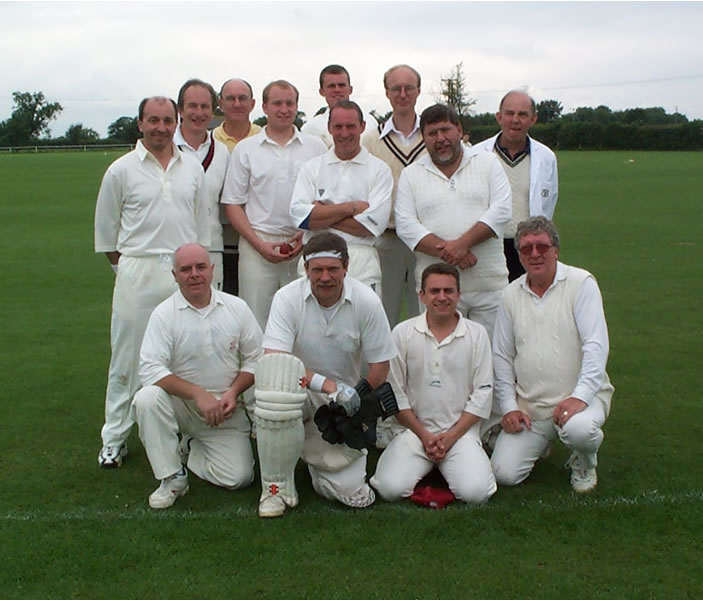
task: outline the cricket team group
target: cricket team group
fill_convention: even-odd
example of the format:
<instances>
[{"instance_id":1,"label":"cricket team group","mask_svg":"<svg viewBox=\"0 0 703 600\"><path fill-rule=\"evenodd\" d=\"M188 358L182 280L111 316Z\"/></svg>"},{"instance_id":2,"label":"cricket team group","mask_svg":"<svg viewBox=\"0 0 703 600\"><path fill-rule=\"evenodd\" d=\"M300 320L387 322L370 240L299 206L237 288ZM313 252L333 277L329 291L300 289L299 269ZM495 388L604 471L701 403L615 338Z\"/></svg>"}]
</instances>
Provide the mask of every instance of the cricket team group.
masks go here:
<instances>
[{"instance_id":1,"label":"cricket team group","mask_svg":"<svg viewBox=\"0 0 703 600\"><path fill-rule=\"evenodd\" d=\"M420 482L436 467L456 500L483 504L501 487L521 484L558 439L569 449L570 486L580 494L595 489L598 451L613 392L606 370L609 342L600 289L590 272L559 262L560 237L552 221L558 194L557 164L553 152L527 134L537 118L534 100L520 90L504 95L496 115L499 132L473 147L466 138L453 108L438 103L417 114L415 108L421 89L421 75L408 64L387 69L382 80L393 113L382 124L355 102L349 73L341 65L329 65L320 72L319 83L327 108L297 130L298 89L286 80L274 80L262 90L263 128L249 122L256 100L251 86L242 79L228 79L219 90L196 78L183 84L176 99L149 96L139 104L137 124L142 136L133 150L109 165L101 184L95 214L95 251L106 255L115 275L111 320L111 351L99 463L102 468L120 468L127 453L127 439L134 423L159 486L148 498L152 509L166 509L189 490L188 471L214 485L233 490L251 485L255 478L255 445L262 490L258 511L260 517L278 517L299 503L294 474L300 458L307 466L315 492L327 499L358 508L413 496ZM374 473L367 472L368 449L382 448ZM221 125L209 130L217 105L225 116ZM399 323L403 306L408 319Z\"/></svg>"}]
</instances>

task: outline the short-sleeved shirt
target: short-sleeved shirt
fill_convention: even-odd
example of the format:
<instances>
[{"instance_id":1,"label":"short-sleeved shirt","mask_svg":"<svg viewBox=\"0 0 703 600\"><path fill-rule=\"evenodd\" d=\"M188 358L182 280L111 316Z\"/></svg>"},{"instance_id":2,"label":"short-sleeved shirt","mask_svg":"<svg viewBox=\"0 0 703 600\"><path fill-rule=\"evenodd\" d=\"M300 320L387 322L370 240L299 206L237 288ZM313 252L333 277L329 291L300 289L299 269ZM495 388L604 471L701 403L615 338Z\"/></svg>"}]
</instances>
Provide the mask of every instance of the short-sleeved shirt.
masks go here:
<instances>
[{"instance_id":1,"label":"short-sleeved shirt","mask_svg":"<svg viewBox=\"0 0 703 600\"><path fill-rule=\"evenodd\" d=\"M232 152L221 200L222 204L234 204L243 206L249 223L254 230L267 234L293 235L298 231L290 218L289 208L294 186L301 166L308 160L325 152L326 148L319 138L295 131L293 137L283 146L270 139L265 127L261 132L238 143Z\"/></svg>"},{"instance_id":2,"label":"short-sleeved shirt","mask_svg":"<svg viewBox=\"0 0 703 600\"><path fill-rule=\"evenodd\" d=\"M358 237L339 230L333 231L350 244L374 245L374 239L385 231L389 221L392 203L391 199L393 184L390 168L381 160L371 155L363 146L356 156L348 160L340 160L333 149L306 162L299 173L291 201L290 213L294 223L300 227L309 217L315 201L324 204L339 204L352 201L367 201L370 207L353 217L373 235L368 237ZM315 232L307 231L304 238L305 243Z\"/></svg>"},{"instance_id":3,"label":"short-sleeved shirt","mask_svg":"<svg viewBox=\"0 0 703 600\"><path fill-rule=\"evenodd\" d=\"M167 376L172 374L218 395L227 390L240 372L254 373L256 364L262 353L262 332L252 312L243 300L212 288L211 304L202 309L194 308L178 290L154 309L147 326L141 349L139 374L143 385L152 385Z\"/></svg>"},{"instance_id":4,"label":"short-sleeved shirt","mask_svg":"<svg viewBox=\"0 0 703 600\"><path fill-rule=\"evenodd\" d=\"M389 325L380 299L370 288L347 275L344 281L342 298L326 317L324 308L320 306L312 291L308 277L302 277L281 288L274 297L264 337L264 348L291 353L300 358L306 367L329 378L354 386L360 377L362 351L365 359L370 363L384 362L396 355Z\"/></svg>"}]
</instances>

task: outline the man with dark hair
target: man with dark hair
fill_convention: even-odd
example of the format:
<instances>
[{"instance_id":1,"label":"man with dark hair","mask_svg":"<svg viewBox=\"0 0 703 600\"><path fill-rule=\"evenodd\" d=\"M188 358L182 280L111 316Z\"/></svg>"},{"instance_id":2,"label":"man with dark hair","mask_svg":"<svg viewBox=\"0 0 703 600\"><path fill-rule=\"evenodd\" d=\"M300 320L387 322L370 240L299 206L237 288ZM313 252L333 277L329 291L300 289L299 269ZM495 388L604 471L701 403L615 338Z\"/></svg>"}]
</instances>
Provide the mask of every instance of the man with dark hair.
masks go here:
<instances>
[{"instance_id":1,"label":"man with dark hair","mask_svg":"<svg viewBox=\"0 0 703 600\"><path fill-rule=\"evenodd\" d=\"M356 384L360 377L362 359L368 361L366 379L371 389L375 389L385 382L389 368L389 361L395 354L386 317L380 300L367 286L346 275L349 257L344 240L333 233L322 233L310 239L303 250L306 277L296 280L279 290L274 297L264 339L265 356L257 367L256 404L257 436L262 484L259 512L260 517L277 517L299 502L293 475L299 456L307 463L315 491L327 499L336 500L350 507L363 508L372 504L376 496L366 482L366 451L326 442L312 419L316 410ZM302 378L308 390L300 387Z\"/></svg>"},{"instance_id":2,"label":"man with dark hair","mask_svg":"<svg viewBox=\"0 0 703 600\"><path fill-rule=\"evenodd\" d=\"M426 266L440 259L460 268L461 290L458 309L461 314L487 328L490 339L502 289L507 285L507 270L501 242L503 227L511 217L510 188L506 175L494 155L465 147L461 142L462 128L457 114L451 107L437 104L425 109L420 118L420 126L428 154L416 161L402 172L398 184L395 209L396 229L399 237L415 253L417 260L416 279Z\"/></svg>"},{"instance_id":3,"label":"man with dark hair","mask_svg":"<svg viewBox=\"0 0 703 600\"><path fill-rule=\"evenodd\" d=\"M412 66L400 64L387 70L383 78L386 94L393 111L391 116L383 125L375 129L370 128L363 142L369 153L381 159L390 167L394 181L392 203L395 203L398 180L403 169L425 154L425 146L420 129L419 118L415 111L415 106L420 93L421 79L419 74ZM408 317L416 316L419 312L418 298L416 290L415 273L416 262L414 254L397 236L392 210L387 230L376 241L384 282L383 302L391 327L395 326L399 320L404 289Z\"/></svg>"},{"instance_id":4,"label":"man with dark hair","mask_svg":"<svg viewBox=\"0 0 703 600\"><path fill-rule=\"evenodd\" d=\"M575 492L585 493L595 489L597 482L597 452L603 440L602 428L609 413L613 391L606 370L609 347L608 333L600 291L594 277L587 271L558 262L560 239L553 222L540 215L521 222L516 229L515 243L526 274L514 281L505 289L498 314L493 341L493 356L495 371L496 401L502 415L502 432L498 435L491 461L497 481L503 485L517 485L529 476L534 465L557 438L573 452L566 466L571 469L571 485Z\"/></svg>"},{"instance_id":5,"label":"man with dark hair","mask_svg":"<svg viewBox=\"0 0 703 600\"><path fill-rule=\"evenodd\" d=\"M161 481L160 486L149 497L149 505L155 509L166 509L188 491L187 467L200 478L220 487L235 489L248 486L254 479L254 460L249 439L249 423L242 407L237 404L238 396L253 384L255 366L262 353L262 333L250 310L240 298L219 291L212 287L213 267L205 248L197 244L187 244L176 250L173 260L173 274L179 289L154 310L149 320L140 353L140 376L144 387L135 394L134 409L140 435L155 477Z\"/></svg>"},{"instance_id":6,"label":"man with dark hair","mask_svg":"<svg viewBox=\"0 0 703 600\"><path fill-rule=\"evenodd\" d=\"M297 179L290 206L290 213L294 223L305 232L304 241L309 240L316 231L332 229L349 244L350 258L349 271L350 276L368 285L381 297L382 275L377 253L374 243L376 238L383 233L389 220L391 207L392 177L389 167L381 160L371 155L361 146L360 140L365 128L360 107L352 101L342 100L330 109L329 129L334 141L334 147L324 154L311 159L304 164Z\"/></svg>"},{"instance_id":7,"label":"man with dark hair","mask_svg":"<svg viewBox=\"0 0 703 600\"><path fill-rule=\"evenodd\" d=\"M534 100L523 91L512 90L502 98L496 119L501 127L500 133L474 146L478 150L494 152L499 159L510 182L512 193L512 217L504 232L504 251L509 272L509 281L512 281L525 272L522 266L515 248L514 239L517 224L531 216L544 216L550 220L553 216L558 196L558 181L557 162L554 153L546 146L528 135L529 130L537 120L537 113Z\"/></svg>"},{"instance_id":8,"label":"man with dark hair","mask_svg":"<svg viewBox=\"0 0 703 600\"><path fill-rule=\"evenodd\" d=\"M112 305L111 330L111 356L105 402L105 423L102 429L102 447L98 457L99 465L105 468L119 468L127 451L126 441L134 422L130 408L133 395L139 387L138 367L139 349L149 316L156 305L173 293L176 285L170 272L172 254L182 244L197 241L206 247L210 245L207 190L202 166L198 161L179 150L172 141L177 125L177 107L173 100L163 97L149 97L140 102L138 127L143 136L133 151L119 158L108 167L101 184L97 200L95 218L95 252L104 252L116 276Z\"/></svg>"},{"instance_id":9,"label":"man with dark hair","mask_svg":"<svg viewBox=\"0 0 703 600\"><path fill-rule=\"evenodd\" d=\"M224 187L222 199L229 220L239 235L239 296L246 301L254 313L260 326L264 329L273 296L277 290L297 277L296 260L302 249L302 235L292 223L289 212L290 201L300 165L312 158L325 152L324 144L313 136L300 133L294 125L298 107L298 90L287 81L278 80L270 83L263 90L263 109L269 121L261 132L238 143L232 152Z\"/></svg>"},{"instance_id":10,"label":"man with dark hair","mask_svg":"<svg viewBox=\"0 0 703 600\"><path fill-rule=\"evenodd\" d=\"M209 124L213 117L217 101L216 92L210 84L198 79L191 79L184 83L178 94L178 107L180 122L174 135L174 142L182 152L191 155L200 162L204 169L209 201L208 209L211 237L210 258L214 267L213 284L217 290L223 290L223 231L220 219L220 198L229 159L229 153L225 145L215 139L212 132L208 131Z\"/></svg>"},{"instance_id":11,"label":"man with dark hair","mask_svg":"<svg viewBox=\"0 0 703 600\"><path fill-rule=\"evenodd\" d=\"M436 466L446 479L450 489L459 500L472 503L485 502L497 489L489 461L479 441L481 423L491 412L493 376L490 343L485 328L462 317L456 310L460 295L460 276L455 266L436 262L423 270L419 298L427 309L425 313L401 323L394 328L392 336L398 352L391 362L390 379L400 410L396 417L407 429L394 438L380 457L375 475L369 481L385 500L390 501L411 496L417 483Z\"/></svg>"},{"instance_id":12,"label":"man with dark hair","mask_svg":"<svg viewBox=\"0 0 703 600\"><path fill-rule=\"evenodd\" d=\"M328 149L333 146L333 140L328 128L329 116L329 110L339 101L348 100L353 91L348 71L342 66L333 64L322 69L319 76L320 87L319 94L326 99L327 107L313 117L304 124L301 130L306 133L317 136L324 142ZM367 132L379 126L374 117L367 111L363 111L363 119L367 124Z\"/></svg>"}]
</instances>

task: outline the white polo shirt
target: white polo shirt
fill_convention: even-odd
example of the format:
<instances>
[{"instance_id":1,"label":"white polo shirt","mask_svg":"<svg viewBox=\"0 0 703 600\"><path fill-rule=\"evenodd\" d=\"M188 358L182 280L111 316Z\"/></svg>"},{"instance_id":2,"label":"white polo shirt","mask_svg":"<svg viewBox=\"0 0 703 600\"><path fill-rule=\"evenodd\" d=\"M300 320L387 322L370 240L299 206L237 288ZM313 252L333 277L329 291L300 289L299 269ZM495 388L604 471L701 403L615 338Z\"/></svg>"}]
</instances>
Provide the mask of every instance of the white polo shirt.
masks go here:
<instances>
[{"instance_id":1,"label":"white polo shirt","mask_svg":"<svg viewBox=\"0 0 703 600\"><path fill-rule=\"evenodd\" d=\"M141 349L139 373L143 386L152 385L167 376L173 374L218 395L226 391L240 372L254 373L256 364L262 353L262 333L252 312L243 300L212 288L212 297L209 305L201 310L193 307L178 290L155 308L148 322Z\"/></svg>"},{"instance_id":2,"label":"white polo shirt","mask_svg":"<svg viewBox=\"0 0 703 600\"><path fill-rule=\"evenodd\" d=\"M391 374L389 380L394 390L400 409L411 409L423 426L433 433L445 432L455 424L464 411L485 419L490 415L493 393L493 375L490 344L487 332L483 326L461 317L454 331L439 343L428 327L426 313L418 316L400 323L393 329L393 337L398 353L391 361Z\"/></svg>"},{"instance_id":3,"label":"white polo shirt","mask_svg":"<svg viewBox=\"0 0 703 600\"><path fill-rule=\"evenodd\" d=\"M182 152L193 156L205 168L203 162L209 154L211 146L215 145L212 157L205 171L205 178L208 194L208 214L211 238L210 250L217 252L223 252L223 242L222 225L220 221L220 199L229 160L229 154L226 145L214 138L212 132L208 132L206 140L196 148L191 147L182 135L181 126L179 124L174 136L174 142Z\"/></svg>"},{"instance_id":4,"label":"white polo shirt","mask_svg":"<svg viewBox=\"0 0 703 600\"><path fill-rule=\"evenodd\" d=\"M274 297L264 336L264 348L291 353L301 359L306 367L329 378L354 386L360 377L362 350L365 359L371 364L390 360L395 354L389 325L380 299L370 288L347 275L344 281L342 298L331 310L322 308L313 294L308 277L302 277L281 288Z\"/></svg>"},{"instance_id":5,"label":"white polo shirt","mask_svg":"<svg viewBox=\"0 0 703 600\"><path fill-rule=\"evenodd\" d=\"M277 235L293 235L298 231L291 219L289 212L290 201L300 168L306 161L325 152L326 148L320 139L306 134L302 134L296 129L292 138L283 146L268 138L266 126L262 131L239 142L231 153L221 201L224 204L236 204L245 206L245 211L252 229L263 233Z\"/></svg>"},{"instance_id":6,"label":"white polo shirt","mask_svg":"<svg viewBox=\"0 0 703 600\"><path fill-rule=\"evenodd\" d=\"M210 246L210 227L208 217L208 199L202 166L193 157L183 154L174 144L172 157L166 169L144 146L140 139L134 150L119 158L109 166L103 178L98 196L95 217L95 252L117 251L124 255L136 257L170 254L183 244L197 242L206 247Z\"/></svg>"},{"instance_id":7,"label":"white polo shirt","mask_svg":"<svg viewBox=\"0 0 703 600\"><path fill-rule=\"evenodd\" d=\"M370 205L366 210L352 217L374 235L367 237L359 237L334 229L333 232L343 238L350 244L374 245L375 238L383 233L388 225L392 204L393 181L391 171L387 164L370 154L365 148L361 147L359 153L351 159L343 160L338 158L333 148L325 153L306 162L299 173L293 193L290 206L290 215L294 223L299 227L304 226L312 211L314 202L325 204L339 204L352 201L364 201ZM317 232L307 230L304 237L304 243Z\"/></svg>"}]
</instances>

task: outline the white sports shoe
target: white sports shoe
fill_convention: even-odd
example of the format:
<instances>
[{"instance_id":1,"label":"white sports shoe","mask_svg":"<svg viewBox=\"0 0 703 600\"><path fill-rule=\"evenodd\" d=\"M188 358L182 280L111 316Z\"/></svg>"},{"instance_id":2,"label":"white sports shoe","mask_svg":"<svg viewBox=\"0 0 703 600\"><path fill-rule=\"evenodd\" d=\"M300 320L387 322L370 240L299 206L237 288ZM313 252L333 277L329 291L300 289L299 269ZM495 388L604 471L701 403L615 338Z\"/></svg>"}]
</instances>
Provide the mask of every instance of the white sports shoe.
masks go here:
<instances>
[{"instance_id":1,"label":"white sports shoe","mask_svg":"<svg viewBox=\"0 0 703 600\"><path fill-rule=\"evenodd\" d=\"M372 505L375 501L375 492L368 484L364 484L353 496L341 498L340 496L338 499L347 506L354 508L366 508Z\"/></svg>"},{"instance_id":2,"label":"white sports shoe","mask_svg":"<svg viewBox=\"0 0 703 600\"><path fill-rule=\"evenodd\" d=\"M162 480L160 485L149 497L149 504L151 508L158 509L164 509L173 505L178 497L185 495L189 489L187 472L183 468L180 472L175 474Z\"/></svg>"},{"instance_id":3,"label":"white sports shoe","mask_svg":"<svg viewBox=\"0 0 703 600\"><path fill-rule=\"evenodd\" d=\"M286 512L286 504L283 499L278 496L268 496L259 502L260 503L258 511L259 517L268 518L280 517Z\"/></svg>"},{"instance_id":4,"label":"white sports shoe","mask_svg":"<svg viewBox=\"0 0 703 600\"><path fill-rule=\"evenodd\" d=\"M98 458L98 463L102 468L111 469L118 468L122 465L123 459L128 453L127 446L124 443L120 446L105 446L101 448Z\"/></svg>"},{"instance_id":5,"label":"white sports shoe","mask_svg":"<svg viewBox=\"0 0 703 600\"><path fill-rule=\"evenodd\" d=\"M573 452L564 467L571 469L571 475L570 482L573 490L578 493L587 493L592 491L597 486L597 473L595 467L587 467L587 463L580 453Z\"/></svg>"}]
</instances>

